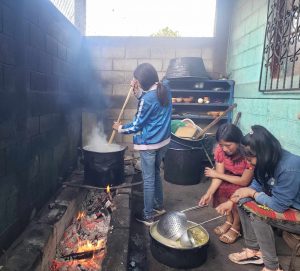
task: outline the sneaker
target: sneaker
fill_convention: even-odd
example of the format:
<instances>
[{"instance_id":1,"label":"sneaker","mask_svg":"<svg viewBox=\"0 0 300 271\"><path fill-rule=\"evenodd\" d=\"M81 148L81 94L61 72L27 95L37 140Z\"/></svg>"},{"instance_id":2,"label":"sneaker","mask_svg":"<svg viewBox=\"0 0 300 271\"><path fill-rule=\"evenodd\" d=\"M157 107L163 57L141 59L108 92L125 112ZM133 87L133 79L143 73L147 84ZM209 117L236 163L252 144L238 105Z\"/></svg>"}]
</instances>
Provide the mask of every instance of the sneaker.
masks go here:
<instances>
[{"instance_id":1,"label":"sneaker","mask_svg":"<svg viewBox=\"0 0 300 271\"><path fill-rule=\"evenodd\" d=\"M252 249L244 248L242 252L229 254L229 256L228 256L231 261L237 264L242 264L240 265L249 264L255 264L259 265L263 264L263 262L262 255L260 251L250 250Z\"/></svg>"},{"instance_id":2,"label":"sneaker","mask_svg":"<svg viewBox=\"0 0 300 271\"><path fill-rule=\"evenodd\" d=\"M166 210L162 208L154 208L152 209L156 212L155 216L159 216L165 214L166 212Z\"/></svg>"},{"instance_id":3,"label":"sneaker","mask_svg":"<svg viewBox=\"0 0 300 271\"><path fill-rule=\"evenodd\" d=\"M146 226L150 226L154 223L154 219L152 217L148 218L147 218L142 214L137 214L136 213L135 218L137 221L142 223L146 225Z\"/></svg>"}]
</instances>

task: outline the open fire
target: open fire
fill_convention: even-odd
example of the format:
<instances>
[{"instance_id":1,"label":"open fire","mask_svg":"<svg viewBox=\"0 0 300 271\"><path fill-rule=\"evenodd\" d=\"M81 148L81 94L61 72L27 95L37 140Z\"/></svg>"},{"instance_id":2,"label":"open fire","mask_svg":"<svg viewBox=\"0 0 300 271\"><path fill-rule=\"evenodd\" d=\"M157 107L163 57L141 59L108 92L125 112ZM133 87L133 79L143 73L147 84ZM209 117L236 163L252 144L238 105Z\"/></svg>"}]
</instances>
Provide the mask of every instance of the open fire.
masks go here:
<instances>
[{"instance_id":1,"label":"open fire","mask_svg":"<svg viewBox=\"0 0 300 271\"><path fill-rule=\"evenodd\" d=\"M81 210L71 224L66 230L57 248L56 254L56 258L52 261L50 269L52 271L97 271L101 270L102 262L105 256L106 250L107 233L108 233L111 218L110 214L113 209L112 196L108 185L106 192L90 191L86 198L82 203Z\"/></svg>"}]
</instances>

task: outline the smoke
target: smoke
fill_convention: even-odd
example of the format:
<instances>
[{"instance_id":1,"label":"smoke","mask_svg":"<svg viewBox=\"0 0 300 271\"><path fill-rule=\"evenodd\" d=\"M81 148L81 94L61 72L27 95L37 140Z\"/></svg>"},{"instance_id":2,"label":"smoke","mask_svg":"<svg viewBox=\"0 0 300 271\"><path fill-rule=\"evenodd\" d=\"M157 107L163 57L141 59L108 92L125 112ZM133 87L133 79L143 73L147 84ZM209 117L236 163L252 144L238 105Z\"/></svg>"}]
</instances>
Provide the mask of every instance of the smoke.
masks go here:
<instances>
[{"instance_id":1,"label":"smoke","mask_svg":"<svg viewBox=\"0 0 300 271\"><path fill-rule=\"evenodd\" d=\"M92 132L88 137L88 145L84 148L89 151L100 152L110 152L119 151L123 148L120 145L116 144L108 144L107 140L107 136L104 132L103 124L99 122L98 126L93 128Z\"/></svg>"}]
</instances>

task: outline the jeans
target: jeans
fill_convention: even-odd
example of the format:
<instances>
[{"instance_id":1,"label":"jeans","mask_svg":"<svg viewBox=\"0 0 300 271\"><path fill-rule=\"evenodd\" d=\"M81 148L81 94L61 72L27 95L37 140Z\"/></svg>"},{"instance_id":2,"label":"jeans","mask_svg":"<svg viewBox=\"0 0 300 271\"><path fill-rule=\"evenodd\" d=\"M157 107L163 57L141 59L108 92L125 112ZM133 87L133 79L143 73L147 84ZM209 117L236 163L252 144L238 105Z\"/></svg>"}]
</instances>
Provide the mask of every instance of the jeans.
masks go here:
<instances>
[{"instance_id":1,"label":"jeans","mask_svg":"<svg viewBox=\"0 0 300 271\"><path fill-rule=\"evenodd\" d=\"M160 165L163 158L168 147L165 146L161 148L156 150L150 150L140 151L141 163L142 174L144 183L144 217L147 219L153 217L154 213L153 208L163 208L163 190L162 183L160 175Z\"/></svg>"},{"instance_id":2,"label":"jeans","mask_svg":"<svg viewBox=\"0 0 300 271\"><path fill-rule=\"evenodd\" d=\"M272 226L291 232L298 234L300 233L300 227L295 225L278 221L271 219L262 219L251 213L246 212L242 207L238 207L238 210L241 221L245 243L248 248L256 250L261 250L263 258L264 264L268 269L275 270L278 268L279 264L277 255L276 251L275 242L274 232Z\"/></svg>"}]
</instances>

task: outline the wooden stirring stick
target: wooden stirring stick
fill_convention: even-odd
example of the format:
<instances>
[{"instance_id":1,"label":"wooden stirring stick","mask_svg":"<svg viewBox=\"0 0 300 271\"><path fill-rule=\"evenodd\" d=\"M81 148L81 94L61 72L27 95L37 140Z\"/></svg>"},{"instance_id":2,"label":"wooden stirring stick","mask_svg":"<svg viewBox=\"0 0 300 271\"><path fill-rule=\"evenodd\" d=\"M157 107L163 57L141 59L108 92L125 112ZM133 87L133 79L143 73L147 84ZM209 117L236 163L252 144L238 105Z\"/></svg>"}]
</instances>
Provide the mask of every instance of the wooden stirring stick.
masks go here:
<instances>
[{"instance_id":1,"label":"wooden stirring stick","mask_svg":"<svg viewBox=\"0 0 300 271\"><path fill-rule=\"evenodd\" d=\"M119 116L117 120L117 122L121 122L120 121L124 112L125 108L127 105L130 98L131 94L133 90L133 87L131 87L127 95L126 99L120 112ZM113 131L109 140L108 144L111 144L112 143L117 132L118 131L114 130Z\"/></svg>"}]
</instances>

